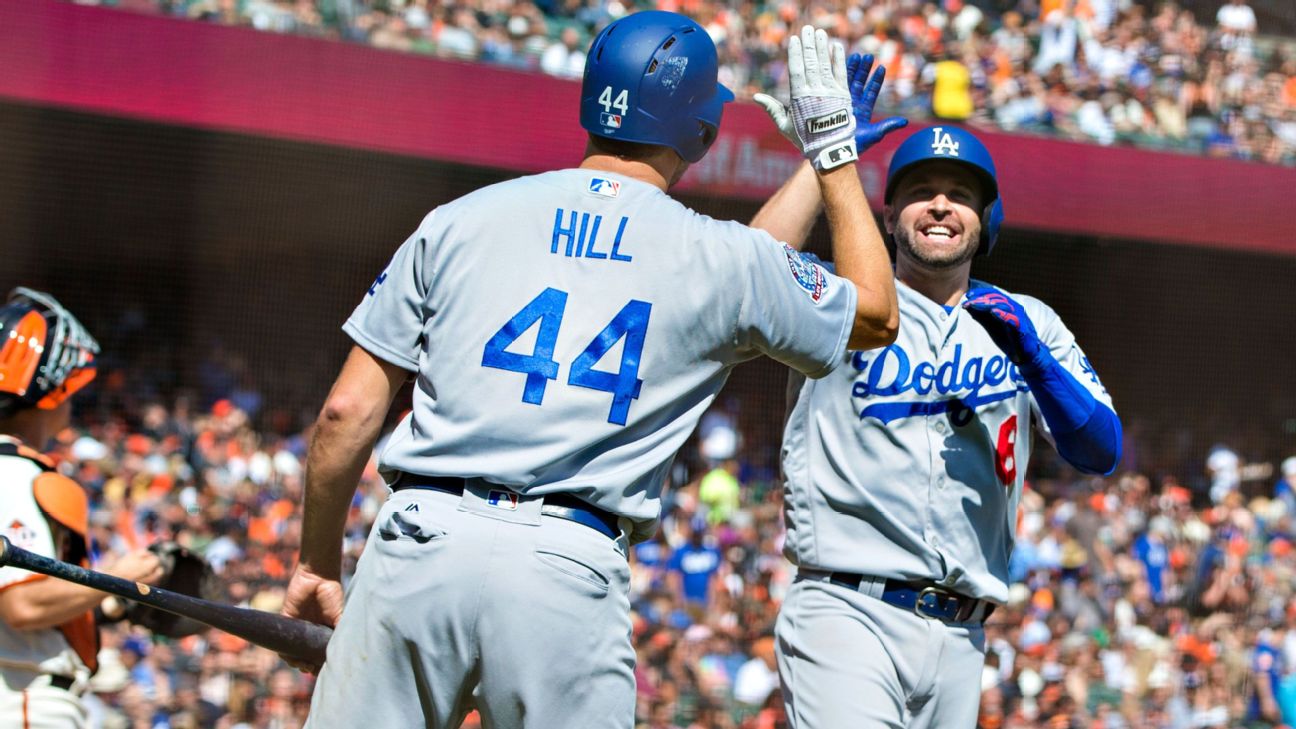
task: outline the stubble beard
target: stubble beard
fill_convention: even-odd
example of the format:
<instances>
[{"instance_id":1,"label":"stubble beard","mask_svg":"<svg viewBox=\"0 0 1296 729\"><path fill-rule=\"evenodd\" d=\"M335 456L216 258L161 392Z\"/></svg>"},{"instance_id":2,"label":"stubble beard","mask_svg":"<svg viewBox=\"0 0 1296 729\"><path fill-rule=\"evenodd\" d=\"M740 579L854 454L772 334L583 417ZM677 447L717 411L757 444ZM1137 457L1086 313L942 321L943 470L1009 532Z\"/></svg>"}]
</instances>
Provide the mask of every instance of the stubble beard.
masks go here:
<instances>
[{"instance_id":1,"label":"stubble beard","mask_svg":"<svg viewBox=\"0 0 1296 729\"><path fill-rule=\"evenodd\" d=\"M898 255L903 255L925 267L934 270L946 270L956 268L968 262L974 257L979 246L980 230L964 231L965 236L970 232L976 235L966 237L961 249L954 251L941 250L930 252L920 250L913 242L910 232L897 225L893 233Z\"/></svg>"}]
</instances>

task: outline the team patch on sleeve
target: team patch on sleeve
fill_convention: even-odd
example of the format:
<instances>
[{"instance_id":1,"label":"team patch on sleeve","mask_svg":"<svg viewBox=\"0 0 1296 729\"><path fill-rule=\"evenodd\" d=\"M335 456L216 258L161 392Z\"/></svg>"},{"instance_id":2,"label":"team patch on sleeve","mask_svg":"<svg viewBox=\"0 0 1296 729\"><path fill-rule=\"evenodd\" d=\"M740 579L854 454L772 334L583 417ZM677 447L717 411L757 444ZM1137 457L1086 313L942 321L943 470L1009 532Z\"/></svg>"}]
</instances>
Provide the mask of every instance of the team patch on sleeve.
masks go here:
<instances>
[{"instance_id":1,"label":"team patch on sleeve","mask_svg":"<svg viewBox=\"0 0 1296 729\"><path fill-rule=\"evenodd\" d=\"M795 281L811 298L816 304L822 299L827 283L826 277L823 268L813 262L786 244L784 244L784 251L790 270Z\"/></svg>"},{"instance_id":2,"label":"team patch on sleeve","mask_svg":"<svg viewBox=\"0 0 1296 729\"><path fill-rule=\"evenodd\" d=\"M28 526L18 519L13 519L6 527L4 534L12 544L21 548L31 550L34 546L39 535L34 528Z\"/></svg>"}]
</instances>

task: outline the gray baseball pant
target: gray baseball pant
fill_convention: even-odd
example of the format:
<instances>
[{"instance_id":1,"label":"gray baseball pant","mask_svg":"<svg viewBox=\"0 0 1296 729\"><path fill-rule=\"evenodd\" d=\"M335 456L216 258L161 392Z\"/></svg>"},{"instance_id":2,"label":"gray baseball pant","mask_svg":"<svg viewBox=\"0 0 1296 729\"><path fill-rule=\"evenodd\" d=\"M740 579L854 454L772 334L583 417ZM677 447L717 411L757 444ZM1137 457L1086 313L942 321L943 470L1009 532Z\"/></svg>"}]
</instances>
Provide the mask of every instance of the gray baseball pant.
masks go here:
<instances>
[{"instance_id":1,"label":"gray baseball pant","mask_svg":"<svg viewBox=\"0 0 1296 729\"><path fill-rule=\"evenodd\" d=\"M396 491L381 509L347 592L343 615L332 639L313 696L307 728L406 727L454 729L472 708L479 710L485 729L631 729L634 721L635 695L625 536L616 541L580 523L540 514L541 498L491 506L485 486L472 480L462 496L431 490Z\"/></svg>"},{"instance_id":2,"label":"gray baseball pant","mask_svg":"<svg viewBox=\"0 0 1296 729\"><path fill-rule=\"evenodd\" d=\"M784 600L776 625L776 655L790 729L972 729L976 724L980 700L980 683L985 651L985 635L981 623L947 623L921 616L879 600L883 583L864 581L858 591L799 574Z\"/></svg>"}]
</instances>

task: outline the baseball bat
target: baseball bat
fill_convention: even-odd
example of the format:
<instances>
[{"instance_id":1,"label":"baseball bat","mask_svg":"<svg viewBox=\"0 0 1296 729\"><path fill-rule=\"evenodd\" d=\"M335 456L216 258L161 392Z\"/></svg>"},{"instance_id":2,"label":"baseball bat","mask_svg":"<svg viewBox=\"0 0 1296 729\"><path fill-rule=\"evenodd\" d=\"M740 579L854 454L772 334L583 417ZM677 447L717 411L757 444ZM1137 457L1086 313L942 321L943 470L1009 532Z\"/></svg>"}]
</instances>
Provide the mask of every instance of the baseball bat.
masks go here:
<instances>
[{"instance_id":1,"label":"baseball bat","mask_svg":"<svg viewBox=\"0 0 1296 729\"><path fill-rule=\"evenodd\" d=\"M8 565L72 582L138 602L171 613L193 619L239 637L260 646L314 665L321 665L325 659L325 649L333 631L328 627L267 612L237 607L201 599L94 571L36 554L11 544L7 538L0 536L0 567Z\"/></svg>"}]
</instances>

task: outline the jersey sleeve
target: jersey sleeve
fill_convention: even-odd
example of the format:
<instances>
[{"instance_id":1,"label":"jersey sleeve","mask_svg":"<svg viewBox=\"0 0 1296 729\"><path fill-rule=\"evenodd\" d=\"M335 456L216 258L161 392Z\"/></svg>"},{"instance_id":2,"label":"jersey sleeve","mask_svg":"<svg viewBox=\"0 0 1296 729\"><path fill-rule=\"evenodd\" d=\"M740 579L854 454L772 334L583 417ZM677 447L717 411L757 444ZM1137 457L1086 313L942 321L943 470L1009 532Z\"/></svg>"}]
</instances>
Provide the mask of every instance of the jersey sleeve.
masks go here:
<instances>
[{"instance_id":1,"label":"jersey sleeve","mask_svg":"<svg viewBox=\"0 0 1296 729\"><path fill-rule=\"evenodd\" d=\"M737 323L740 348L765 354L812 378L824 377L843 359L855 315L857 291L852 283L831 273L815 259L798 252L761 231L752 231L753 242L749 247L747 275L744 282L743 300Z\"/></svg>"},{"instance_id":2,"label":"jersey sleeve","mask_svg":"<svg viewBox=\"0 0 1296 729\"><path fill-rule=\"evenodd\" d=\"M362 348L384 361L410 371L417 371L422 343L427 296L431 285L426 276L432 265L427 261L434 211L423 222L415 233L400 246L387 266L377 277L366 291L361 301L343 326L343 330Z\"/></svg>"},{"instance_id":3,"label":"jersey sleeve","mask_svg":"<svg viewBox=\"0 0 1296 729\"><path fill-rule=\"evenodd\" d=\"M50 558L57 558L52 531L45 517L40 511L29 491L24 497L6 499L0 511L0 525L2 532L12 544L38 555ZM35 573L12 566L0 567L0 590L24 582L44 577Z\"/></svg>"},{"instance_id":4,"label":"jersey sleeve","mask_svg":"<svg viewBox=\"0 0 1296 729\"><path fill-rule=\"evenodd\" d=\"M1039 301L1028 297L1020 297L1041 339L1049 348L1050 352L1063 368L1093 396L1095 400L1114 411L1111 397L1073 335L1060 318L1051 308ZM1052 435L1039 409L1038 403L1032 393L1031 403L1036 422L1044 434L1052 441Z\"/></svg>"}]
</instances>

